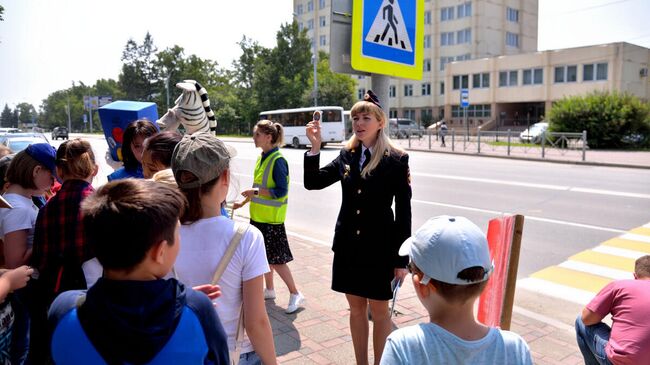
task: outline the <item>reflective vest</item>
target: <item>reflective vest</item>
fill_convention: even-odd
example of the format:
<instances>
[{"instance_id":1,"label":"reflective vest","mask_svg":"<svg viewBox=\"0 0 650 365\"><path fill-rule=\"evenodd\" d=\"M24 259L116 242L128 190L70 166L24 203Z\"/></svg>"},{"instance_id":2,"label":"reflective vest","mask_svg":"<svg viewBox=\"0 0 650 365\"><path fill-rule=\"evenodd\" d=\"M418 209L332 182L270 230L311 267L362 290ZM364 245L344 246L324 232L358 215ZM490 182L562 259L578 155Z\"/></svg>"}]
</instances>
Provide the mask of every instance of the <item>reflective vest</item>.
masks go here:
<instances>
[{"instance_id":1,"label":"reflective vest","mask_svg":"<svg viewBox=\"0 0 650 365\"><path fill-rule=\"evenodd\" d=\"M266 196L259 195L253 196L250 205L250 214L253 221L261 223L278 224L284 223L286 216L288 197L288 193L284 197L276 199ZM254 175L253 187L266 189L270 189L276 187L275 181L273 179L273 170L275 162L278 158L284 158L278 150L272 153L262 161L261 155L257 160ZM287 176L287 186L289 182L289 176Z\"/></svg>"},{"instance_id":2,"label":"reflective vest","mask_svg":"<svg viewBox=\"0 0 650 365\"><path fill-rule=\"evenodd\" d=\"M146 364L204 364L208 353L208 348L202 326L193 310L185 305L178 324L174 332L162 349ZM52 356L54 363L63 365L106 364L106 362L94 347L81 326L77 314L77 310L75 307L60 320L54 332L51 344Z\"/></svg>"}]
</instances>

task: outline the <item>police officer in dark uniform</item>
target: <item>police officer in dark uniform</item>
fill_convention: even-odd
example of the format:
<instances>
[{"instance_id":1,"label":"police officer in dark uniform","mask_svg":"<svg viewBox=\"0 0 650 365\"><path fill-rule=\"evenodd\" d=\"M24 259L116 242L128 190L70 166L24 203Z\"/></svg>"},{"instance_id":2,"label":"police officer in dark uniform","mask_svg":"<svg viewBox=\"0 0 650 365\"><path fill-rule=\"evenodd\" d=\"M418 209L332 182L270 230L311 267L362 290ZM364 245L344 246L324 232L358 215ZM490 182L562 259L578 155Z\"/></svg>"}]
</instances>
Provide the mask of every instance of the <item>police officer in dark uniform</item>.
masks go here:
<instances>
[{"instance_id":1,"label":"police officer in dark uniform","mask_svg":"<svg viewBox=\"0 0 650 365\"><path fill-rule=\"evenodd\" d=\"M319 168L319 156L321 141L320 124L317 120L308 123L306 132L312 146L304 157L304 187L310 190L322 189L338 181L342 187L342 203L336 225L333 246L334 255L332 289L345 294L350 306L350 326L357 364L368 363L368 330L367 311L369 307L373 320L373 343L375 363L379 363L386 338L391 331L391 325L388 300L392 298L391 281L395 278L401 281L407 273L408 258L399 256L398 251L402 242L411 235L411 193L408 155L400 148L392 144L386 132L387 121L377 97L369 90L363 100L356 103L351 110L351 115L354 133L338 157L323 168ZM390 208L395 200L395 212Z\"/></svg>"}]
</instances>

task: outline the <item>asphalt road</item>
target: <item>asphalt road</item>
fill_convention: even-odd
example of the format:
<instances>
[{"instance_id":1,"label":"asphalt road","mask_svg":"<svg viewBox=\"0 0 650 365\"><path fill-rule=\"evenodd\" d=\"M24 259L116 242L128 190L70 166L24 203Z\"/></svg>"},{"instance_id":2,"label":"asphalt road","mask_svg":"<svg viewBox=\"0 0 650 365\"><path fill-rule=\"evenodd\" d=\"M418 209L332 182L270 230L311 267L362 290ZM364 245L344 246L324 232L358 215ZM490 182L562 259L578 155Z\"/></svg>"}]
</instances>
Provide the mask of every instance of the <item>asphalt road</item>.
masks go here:
<instances>
[{"instance_id":1,"label":"asphalt road","mask_svg":"<svg viewBox=\"0 0 650 365\"><path fill-rule=\"evenodd\" d=\"M518 213L526 216L524 227L519 272L520 278L550 265L558 264L574 253L590 248L627 230L650 222L650 170L587 166L420 152L410 152L413 195L412 206L414 231L430 217L445 214L465 216L486 230L489 219L508 213ZM338 184L320 191L307 191L303 186L302 164L304 151L287 148L282 150L289 163L291 182L286 226L289 231L325 245L331 245L334 225L340 204L340 188ZM233 179L229 200L238 199L238 192L251 185L255 160L259 153L250 141L229 142L239 151L232 165ZM101 185L116 164L106 158L107 144L101 136L89 137L101 166L95 185ZM328 147L321 152L321 166L338 156L338 147ZM245 207L240 214L246 217L248 213Z\"/></svg>"}]
</instances>

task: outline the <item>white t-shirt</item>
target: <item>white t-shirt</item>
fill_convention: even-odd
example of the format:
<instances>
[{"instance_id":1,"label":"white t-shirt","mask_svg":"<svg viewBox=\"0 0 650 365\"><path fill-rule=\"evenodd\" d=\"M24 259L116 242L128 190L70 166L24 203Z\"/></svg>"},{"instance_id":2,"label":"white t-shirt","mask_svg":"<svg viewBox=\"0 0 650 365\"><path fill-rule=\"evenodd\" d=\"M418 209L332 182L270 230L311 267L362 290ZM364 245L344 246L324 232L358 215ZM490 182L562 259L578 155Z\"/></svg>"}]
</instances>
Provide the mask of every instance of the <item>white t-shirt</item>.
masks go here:
<instances>
[{"instance_id":1,"label":"white t-shirt","mask_svg":"<svg viewBox=\"0 0 650 365\"><path fill-rule=\"evenodd\" d=\"M34 229L38 213L38 209L33 203L31 199L18 194L8 193L3 196L12 206L12 209L6 208L0 208L0 235L4 241L4 235L12 232L26 229L28 230L27 241L27 248L29 249L33 247Z\"/></svg>"},{"instance_id":2,"label":"white t-shirt","mask_svg":"<svg viewBox=\"0 0 650 365\"><path fill-rule=\"evenodd\" d=\"M179 280L190 287L211 283L218 264L235 232L234 221L222 216L198 220L190 225L181 225L180 232L180 250L174 268ZM242 282L258 277L270 271L267 261L263 237L260 231L253 226L246 224L247 228L242 236L240 243L218 284L221 288L221 296L213 301L216 305L216 309L228 338L228 344L230 351L234 351L237 326L239 318L242 299ZM245 338L241 347L241 354L254 351L249 340Z\"/></svg>"},{"instance_id":3,"label":"white t-shirt","mask_svg":"<svg viewBox=\"0 0 650 365\"><path fill-rule=\"evenodd\" d=\"M425 323L403 328L391 333L388 338L381 359L381 365L408 364L476 364L533 365L528 345L519 335L509 331L505 331L495 328L490 328L488 334L481 339L474 341L468 341L464 340L433 323Z\"/></svg>"}]
</instances>

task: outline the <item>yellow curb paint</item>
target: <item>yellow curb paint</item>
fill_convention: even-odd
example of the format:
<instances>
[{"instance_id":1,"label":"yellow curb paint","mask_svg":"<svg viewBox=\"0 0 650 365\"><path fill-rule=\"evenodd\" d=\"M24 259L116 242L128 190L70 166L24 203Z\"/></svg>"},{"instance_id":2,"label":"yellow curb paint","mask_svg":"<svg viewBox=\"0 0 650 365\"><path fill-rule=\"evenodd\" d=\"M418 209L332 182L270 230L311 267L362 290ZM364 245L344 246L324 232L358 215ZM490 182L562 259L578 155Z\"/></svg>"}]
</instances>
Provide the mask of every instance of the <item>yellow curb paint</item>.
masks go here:
<instances>
[{"instance_id":1,"label":"yellow curb paint","mask_svg":"<svg viewBox=\"0 0 650 365\"><path fill-rule=\"evenodd\" d=\"M531 275L531 277L544 280L563 285L595 293L599 292L607 284L612 281L612 279L560 267L554 266L539 271Z\"/></svg>"},{"instance_id":2,"label":"yellow curb paint","mask_svg":"<svg viewBox=\"0 0 650 365\"><path fill-rule=\"evenodd\" d=\"M637 234L641 235L650 236L650 228L644 227L639 227L629 231L629 233Z\"/></svg>"},{"instance_id":3,"label":"yellow curb paint","mask_svg":"<svg viewBox=\"0 0 650 365\"><path fill-rule=\"evenodd\" d=\"M634 259L618 256L603 253L590 250L586 250L570 257L569 260L570 260L593 264L616 269L629 272L634 272Z\"/></svg>"},{"instance_id":4,"label":"yellow curb paint","mask_svg":"<svg viewBox=\"0 0 650 365\"><path fill-rule=\"evenodd\" d=\"M602 243L602 245L612 247L620 248L650 254L650 244L648 243L638 241L630 240L619 238L614 238L609 240Z\"/></svg>"}]
</instances>

